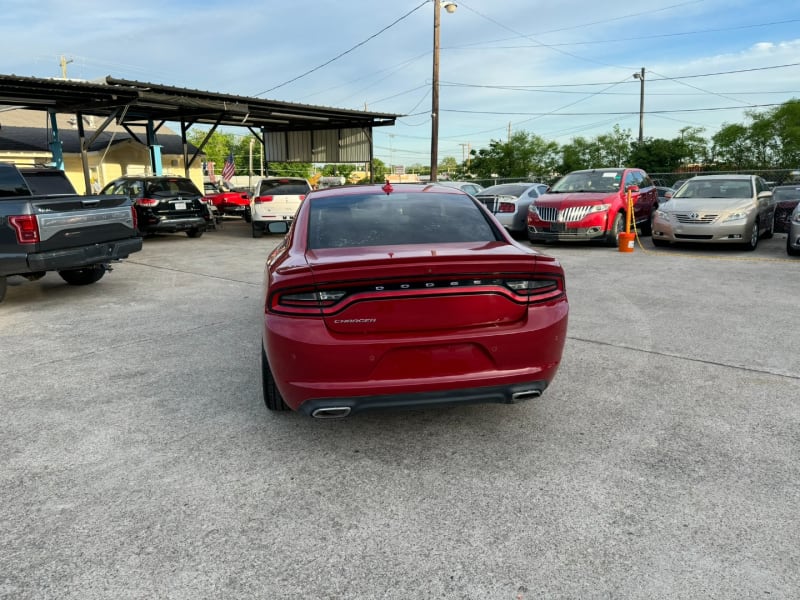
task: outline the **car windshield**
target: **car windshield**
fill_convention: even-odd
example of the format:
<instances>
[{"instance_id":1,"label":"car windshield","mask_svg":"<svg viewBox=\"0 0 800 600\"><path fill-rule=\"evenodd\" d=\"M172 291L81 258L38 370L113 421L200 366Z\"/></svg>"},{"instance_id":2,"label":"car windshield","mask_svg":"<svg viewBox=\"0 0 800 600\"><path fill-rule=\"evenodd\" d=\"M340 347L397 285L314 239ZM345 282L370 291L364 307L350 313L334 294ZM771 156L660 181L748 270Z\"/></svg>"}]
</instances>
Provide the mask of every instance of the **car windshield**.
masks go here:
<instances>
[{"instance_id":1,"label":"car windshield","mask_svg":"<svg viewBox=\"0 0 800 600\"><path fill-rule=\"evenodd\" d=\"M753 198L753 189L750 179L702 179L696 177L686 182L674 195L673 198Z\"/></svg>"},{"instance_id":2,"label":"car windshield","mask_svg":"<svg viewBox=\"0 0 800 600\"><path fill-rule=\"evenodd\" d=\"M552 193L583 192L612 192L619 191L623 170L605 170L603 171L583 171L571 173L565 176L553 185L550 191Z\"/></svg>"},{"instance_id":3,"label":"car windshield","mask_svg":"<svg viewBox=\"0 0 800 600\"><path fill-rule=\"evenodd\" d=\"M791 188L775 188L773 191L773 198L777 201L781 201L800 200L800 187L793 187Z\"/></svg>"},{"instance_id":4,"label":"car windshield","mask_svg":"<svg viewBox=\"0 0 800 600\"><path fill-rule=\"evenodd\" d=\"M527 184L503 184L487 188L479 192L479 196L501 196L501 195L518 197L522 195L527 189L531 187L531 184L525 183Z\"/></svg>"},{"instance_id":5,"label":"car windshield","mask_svg":"<svg viewBox=\"0 0 800 600\"><path fill-rule=\"evenodd\" d=\"M419 193L393 193L389 194L362 194L313 199L309 207L309 249L316 249L411 244L432 244L456 242L487 242L501 239L484 212L467 196L451 194Z\"/></svg>"},{"instance_id":6,"label":"car windshield","mask_svg":"<svg viewBox=\"0 0 800 600\"><path fill-rule=\"evenodd\" d=\"M261 182L258 195L303 195L309 192L309 185L304 181L284 179L276 179L274 180L265 180Z\"/></svg>"},{"instance_id":7,"label":"car windshield","mask_svg":"<svg viewBox=\"0 0 800 600\"><path fill-rule=\"evenodd\" d=\"M179 179L162 179L153 181L147 183L147 195L152 196L178 194L185 194L200 195L199 191L192 181L188 179Z\"/></svg>"}]
</instances>

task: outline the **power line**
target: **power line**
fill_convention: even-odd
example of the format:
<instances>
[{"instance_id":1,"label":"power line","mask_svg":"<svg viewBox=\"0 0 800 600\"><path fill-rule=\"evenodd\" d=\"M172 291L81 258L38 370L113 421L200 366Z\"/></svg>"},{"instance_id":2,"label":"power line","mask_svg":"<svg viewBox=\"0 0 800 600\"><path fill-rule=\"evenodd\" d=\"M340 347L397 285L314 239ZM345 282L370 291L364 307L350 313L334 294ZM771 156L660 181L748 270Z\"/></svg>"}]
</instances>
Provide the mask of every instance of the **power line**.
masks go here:
<instances>
[{"instance_id":1,"label":"power line","mask_svg":"<svg viewBox=\"0 0 800 600\"><path fill-rule=\"evenodd\" d=\"M599 82L567 84L545 84L525 86L510 86L483 84L474 84L458 82L439 82L443 86L448 86L489 89L509 89L522 91L529 90L535 90L551 88L561 88L595 86L608 85L616 85L616 82ZM662 81L676 81L684 79L689 79L743 73L770 70L800 66L800 62L785 64L717 72L670 77L661 75L656 78L648 78L647 82L650 83ZM628 83L636 83L632 81L625 81Z\"/></svg>"},{"instance_id":2,"label":"power line","mask_svg":"<svg viewBox=\"0 0 800 600\"><path fill-rule=\"evenodd\" d=\"M480 111L453 109L444 109L440 112L460 113L467 114L481 114L511 116L533 116L537 117L548 116L591 116L614 115L638 115L640 111L598 112L576 112L568 113L552 111L545 113L519 112ZM781 106L783 103L770 103L744 106L679 109L647 111L644 114L662 114L692 112L709 112L729 110L741 110L744 108L759 108Z\"/></svg>"},{"instance_id":3,"label":"power line","mask_svg":"<svg viewBox=\"0 0 800 600\"><path fill-rule=\"evenodd\" d=\"M428 4L429 0L424 0L423 2L376 33L370 36L349 49L339 54L325 62L309 70L302 74L257 94L254 96L261 96L302 78L328 65L365 44L386 31L408 17L419 9Z\"/></svg>"}]
</instances>

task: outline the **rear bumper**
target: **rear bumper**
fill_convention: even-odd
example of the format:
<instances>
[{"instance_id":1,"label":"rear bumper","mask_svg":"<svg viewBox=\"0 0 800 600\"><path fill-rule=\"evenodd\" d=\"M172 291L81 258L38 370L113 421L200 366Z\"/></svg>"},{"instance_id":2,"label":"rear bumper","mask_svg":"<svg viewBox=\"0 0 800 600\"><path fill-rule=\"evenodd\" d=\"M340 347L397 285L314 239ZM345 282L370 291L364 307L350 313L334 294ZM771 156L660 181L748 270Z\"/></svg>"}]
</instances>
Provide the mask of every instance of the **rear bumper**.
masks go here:
<instances>
[{"instance_id":1,"label":"rear bumper","mask_svg":"<svg viewBox=\"0 0 800 600\"><path fill-rule=\"evenodd\" d=\"M199 216L197 217L175 219L163 218L156 222L149 222L140 220L139 227L140 231L148 233L162 232L171 233L198 228L204 229L208 226L205 217Z\"/></svg>"},{"instance_id":2,"label":"rear bumper","mask_svg":"<svg viewBox=\"0 0 800 600\"><path fill-rule=\"evenodd\" d=\"M303 405L310 402L314 408L348 405L353 411L392 406L407 407L484 402L511 402L514 394L536 384L542 392L555 375L560 363L567 331L568 301L563 297L548 304L531 306L521 322L495 327L481 327L459 332L420 334L351 335L330 333L321 319L290 317L269 313L265 315L263 332L264 348L277 386L286 404L292 409L307 412Z\"/></svg>"},{"instance_id":3,"label":"rear bumper","mask_svg":"<svg viewBox=\"0 0 800 600\"><path fill-rule=\"evenodd\" d=\"M72 248L35 253L14 255L10 260L0 261L0 276L25 273L72 269L96 264L100 264L127 258L130 254L142 250L142 239L137 237L113 242L101 243Z\"/></svg>"},{"instance_id":4,"label":"rear bumper","mask_svg":"<svg viewBox=\"0 0 800 600\"><path fill-rule=\"evenodd\" d=\"M485 403L512 404L539 397L549 385L546 380L538 380L525 383L502 386L480 387L467 389L362 397L312 399L305 402L297 410L306 415L321 418L335 418L327 415L344 416L353 415L364 411L393 409L397 410L410 409L420 409Z\"/></svg>"}]
</instances>

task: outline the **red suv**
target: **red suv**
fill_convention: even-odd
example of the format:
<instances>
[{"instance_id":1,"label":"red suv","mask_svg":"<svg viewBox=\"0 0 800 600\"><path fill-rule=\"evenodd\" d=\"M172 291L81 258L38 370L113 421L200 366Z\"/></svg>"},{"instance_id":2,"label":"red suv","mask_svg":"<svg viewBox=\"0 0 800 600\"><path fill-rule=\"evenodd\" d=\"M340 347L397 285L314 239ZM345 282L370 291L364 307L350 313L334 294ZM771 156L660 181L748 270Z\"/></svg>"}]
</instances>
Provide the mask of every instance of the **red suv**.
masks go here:
<instances>
[{"instance_id":1,"label":"red suv","mask_svg":"<svg viewBox=\"0 0 800 600\"><path fill-rule=\"evenodd\" d=\"M642 169L630 168L607 168L576 171L568 174L555 183L548 193L536 199L530 206L527 217L528 238L533 241L601 240L612 246L617 245L617 235L625 229L627 190L631 189L634 208L634 220L642 233L649 235L651 231L652 216L658 205L657 190L649 176Z\"/></svg>"}]
</instances>

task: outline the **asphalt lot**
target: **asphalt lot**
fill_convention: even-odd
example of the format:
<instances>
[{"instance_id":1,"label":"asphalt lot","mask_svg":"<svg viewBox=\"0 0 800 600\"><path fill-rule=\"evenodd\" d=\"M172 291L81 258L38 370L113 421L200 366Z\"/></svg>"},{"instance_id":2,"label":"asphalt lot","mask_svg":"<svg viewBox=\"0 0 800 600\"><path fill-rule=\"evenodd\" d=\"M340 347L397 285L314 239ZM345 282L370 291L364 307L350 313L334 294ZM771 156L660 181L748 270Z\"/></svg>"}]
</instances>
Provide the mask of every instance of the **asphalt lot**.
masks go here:
<instances>
[{"instance_id":1,"label":"asphalt lot","mask_svg":"<svg viewBox=\"0 0 800 600\"><path fill-rule=\"evenodd\" d=\"M488 405L423 411L364 414L347 420L319 421L295 414L268 414L261 397L258 347L263 260L278 236L252 239L246 223L230 220L196 241L179 234L146 239L142 250L92 287L69 287L54 273L37 282L9 286L0 319L0 599L223 598L436 598L528 600L534 598L795 598L800 596L800 366L798 311L800 260L786 258L783 234L762 243L755 253L713 248L653 250L648 239L630 255L605 246L542 246L564 263L571 306L569 336L560 373L541 399L513 406Z\"/></svg>"}]
</instances>

